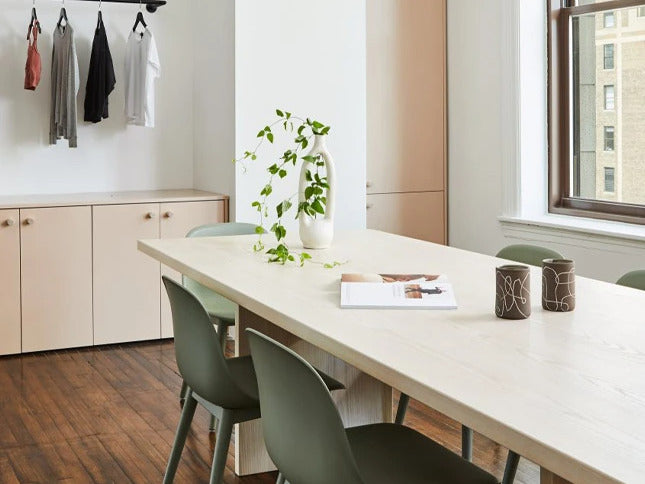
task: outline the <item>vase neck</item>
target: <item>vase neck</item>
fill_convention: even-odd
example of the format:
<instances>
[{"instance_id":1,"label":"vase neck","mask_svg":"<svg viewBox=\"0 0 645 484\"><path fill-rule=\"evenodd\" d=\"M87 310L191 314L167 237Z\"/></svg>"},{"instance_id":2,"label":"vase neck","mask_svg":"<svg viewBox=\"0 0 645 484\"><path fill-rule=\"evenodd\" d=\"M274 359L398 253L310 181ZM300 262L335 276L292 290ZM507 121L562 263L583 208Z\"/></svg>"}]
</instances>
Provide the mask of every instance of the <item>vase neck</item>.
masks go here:
<instances>
[{"instance_id":1,"label":"vase neck","mask_svg":"<svg viewBox=\"0 0 645 484\"><path fill-rule=\"evenodd\" d=\"M314 141L313 150L326 150L326 135L314 135Z\"/></svg>"}]
</instances>

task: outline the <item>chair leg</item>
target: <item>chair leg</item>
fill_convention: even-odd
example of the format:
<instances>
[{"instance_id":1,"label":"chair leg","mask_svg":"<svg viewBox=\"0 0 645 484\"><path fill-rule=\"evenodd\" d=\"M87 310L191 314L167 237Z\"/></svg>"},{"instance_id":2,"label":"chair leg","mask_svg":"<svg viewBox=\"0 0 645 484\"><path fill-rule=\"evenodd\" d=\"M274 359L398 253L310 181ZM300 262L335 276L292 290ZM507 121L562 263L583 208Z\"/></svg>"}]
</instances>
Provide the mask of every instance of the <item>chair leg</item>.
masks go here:
<instances>
[{"instance_id":1,"label":"chair leg","mask_svg":"<svg viewBox=\"0 0 645 484\"><path fill-rule=\"evenodd\" d=\"M230 411L224 410L219 425L215 446L211 471L210 484L221 484L226 463L231 436L233 428L233 423L232 416Z\"/></svg>"},{"instance_id":2,"label":"chair leg","mask_svg":"<svg viewBox=\"0 0 645 484\"><path fill-rule=\"evenodd\" d=\"M473 433L472 429L462 425L462 457L468 461L472 461L473 439Z\"/></svg>"},{"instance_id":3,"label":"chair leg","mask_svg":"<svg viewBox=\"0 0 645 484\"><path fill-rule=\"evenodd\" d=\"M520 456L516 453L511 450L509 450L503 478L502 480L502 484L513 484L519 462Z\"/></svg>"},{"instance_id":4,"label":"chair leg","mask_svg":"<svg viewBox=\"0 0 645 484\"><path fill-rule=\"evenodd\" d=\"M276 484L285 484L285 480L284 476L280 473L279 472L276 482Z\"/></svg>"},{"instance_id":5,"label":"chair leg","mask_svg":"<svg viewBox=\"0 0 645 484\"><path fill-rule=\"evenodd\" d=\"M217 420L215 416L213 415L211 415L209 427L209 432L213 433L217 432Z\"/></svg>"},{"instance_id":6,"label":"chair leg","mask_svg":"<svg viewBox=\"0 0 645 484\"><path fill-rule=\"evenodd\" d=\"M410 398L407 394L401 393L395 419L395 424L403 424L409 403Z\"/></svg>"},{"instance_id":7,"label":"chair leg","mask_svg":"<svg viewBox=\"0 0 645 484\"><path fill-rule=\"evenodd\" d=\"M188 389L187 385L185 381L182 381L182 384L179 396L180 401L180 405L184 406L183 405L186 399L186 396Z\"/></svg>"},{"instance_id":8,"label":"chair leg","mask_svg":"<svg viewBox=\"0 0 645 484\"><path fill-rule=\"evenodd\" d=\"M217 323L217 331L220 344L222 348L223 353L224 355L226 351L226 347L228 328L225 324Z\"/></svg>"},{"instance_id":9,"label":"chair leg","mask_svg":"<svg viewBox=\"0 0 645 484\"><path fill-rule=\"evenodd\" d=\"M170 457L167 466L163 481L164 484L171 484L174 480L175 475L185 443L186 438L196 409L197 402L192 396L192 392L188 390L175 437Z\"/></svg>"}]
</instances>

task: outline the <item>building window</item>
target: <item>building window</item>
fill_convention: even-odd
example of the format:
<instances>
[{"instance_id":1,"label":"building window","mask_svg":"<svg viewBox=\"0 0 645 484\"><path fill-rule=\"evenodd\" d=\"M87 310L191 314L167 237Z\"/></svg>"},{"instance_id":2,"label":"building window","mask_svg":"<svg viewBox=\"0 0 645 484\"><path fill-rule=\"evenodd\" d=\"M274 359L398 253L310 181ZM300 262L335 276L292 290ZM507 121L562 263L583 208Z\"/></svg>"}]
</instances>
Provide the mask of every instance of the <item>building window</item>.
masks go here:
<instances>
[{"instance_id":1,"label":"building window","mask_svg":"<svg viewBox=\"0 0 645 484\"><path fill-rule=\"evenodd\" d=\"M614 85L605 85L604 88L604 110L615 110L615 92Z\"/></svg>"},{"instance_id":2,"label":"building window","mask_svg":"<svg viewBox=\"0 0 645 484\"><path fill-rule=\"evenodd\" d=\"M639 115L645 89L645 57L637 53L645 33L645 23L631 24L629 36L621 35L615 28L620 22L637 15L645 18L645 0L614 0L610 1L578 0L547 0L549 34L548 32L549 172L548 204L550 213L614 220L645 225L645 148L645 117ZM618 169L631 174L626 183L617 186L615 178ZM617 145L617 127L620 131L620 150Z\"/></svg>"},{"instance_id":3,"label":"building window","mask_svg":"<svg viewBox=\"0 0 645 484\"><path fill-rule=\"evenodd\" d=\"M611 167L604 167L604 192L615 193L615 168Z\"/></svg>"},{"instance_id":4,"label":"building window","mask_svg":"<svg viewBox=\"0 0 645 484\"><path fill-rule=\"evenodd\" d=\"M614 44L604 44L603 47L603 61L604 69L614 69Z\"/></svg>"},{"instance_id":5,"label":"building window","mask_svg":"<svg viewBox=\"0 0 645 484\"><path fill-rule=\"evenodd\" d=\"M604 126L604 151L614 151L615 145L615 130L613 126Z\"/></svg>"}]
</instances>

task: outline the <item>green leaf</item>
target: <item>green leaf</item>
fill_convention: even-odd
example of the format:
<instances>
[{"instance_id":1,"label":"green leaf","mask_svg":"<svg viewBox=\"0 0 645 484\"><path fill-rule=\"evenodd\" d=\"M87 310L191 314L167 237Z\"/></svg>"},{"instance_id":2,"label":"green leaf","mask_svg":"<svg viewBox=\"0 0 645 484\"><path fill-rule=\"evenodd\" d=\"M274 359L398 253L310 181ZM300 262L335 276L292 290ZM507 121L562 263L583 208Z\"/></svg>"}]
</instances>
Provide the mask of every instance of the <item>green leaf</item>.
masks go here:
<instances>
[{"instance_id":1,"label":"green leaf","mask_svg":"<svg viewBox=\"0 0 645 484\"><path fill-rule=\"evenodd\" d=\"M321 203L319 199L315 199L311 204L311 206L317 213L324 214L324 208Z\"/></svg>"},{"instance_id":2,"label":"green leaf","mask_svg":"<svg viewBox=\"0 0 645 484\"><path fill-rule=\"evenodd\" d=\"M270 143L273 143L274 139L274 135L273 134L269 132L267 135L267 138Z\"/></svg>"},{"instance_id":3,"label":"green leaf","mask_svg":"<svg viewBox=\"0 0 645 484\"><path fill-rule=\"evenodd\" d=\"M316 161L316 157L309 155L302 157L303 160L307 162L314 162Z\"/></svg>"},{"instance_id":4,"label":"green leaf","mask_svg":"<svg viewBox=\"0 0 645 484\"><path fill-rule=\"evenodd\" d=\"M259 235L263 234L264 232L264 230L262 226L256 226L255 229L255 233Z\"/></svg>"},{"instance_id":5,"label":"green leaf","mask_svg":"<svg viewBox=\"0 0 645 484\"><path fill-rule=\"evenodd\" d=\"M281 169L278 174L279 174L280 178L283 178L287 176L287 171L283 169Z\"/></svg>"},{"instance_id":6,"label":"green leaf","mask_svg":"<svg viewBox=\"0 0 645 484\"><path fill-rule=\"evenodd\" d=\"M284 113L286 114L286 118L289 119L291 118L292 113L288 112Z\"/></svg>"},{"instance_id":7,"label":"green leaf","mask_svg":"<svg viewBox=\"0 0 645 484\"><path fill-rule=\"evenodd\" d=\"M261 138L264 137L264 132L265 134L264 130L263 130L259 132L257 136L257 138Z\"/></svg>"},{"instance_id":8,"label":"green leaf","mask_svg":"<svg viewBox=\"0 0 645 484\"><path fill-rule=\"evenodd\" d=\"M308 145L309 144L307 139L304 139L301 144L302 145L302 149L305 149Z\"/></svg>"},{"instance_id":9,"label":"green leaf","mask_svg":"<svg viewBox=\"0 0 645 484\"><path fill-rule=\"evenodd\" d=\"M277 109L276 108L276 112L277 116L282 117L284 117L284 113L281 110Z\"/></svg>"},{"instance_id":10,"label":"green leaf","mask_svg":"<svg viewBox=\"0 0 645 484\"><path fill-rule=\"evenodd\" d=\"M313 179L312 174L310 170L307 170L305 174L306 180L306 181L310 182L314 180Z\"/></svg>"},{"instance_id":11,"label":"green leaf","mask_svg":"<svg viewBox=\"0 0 645 484\"><path fill-rule=\"evenodd\" d=\"M311 186L307 186L304 194L306 200L308 200L313 196L315 188Z\"/></svg>"}]
</instances>

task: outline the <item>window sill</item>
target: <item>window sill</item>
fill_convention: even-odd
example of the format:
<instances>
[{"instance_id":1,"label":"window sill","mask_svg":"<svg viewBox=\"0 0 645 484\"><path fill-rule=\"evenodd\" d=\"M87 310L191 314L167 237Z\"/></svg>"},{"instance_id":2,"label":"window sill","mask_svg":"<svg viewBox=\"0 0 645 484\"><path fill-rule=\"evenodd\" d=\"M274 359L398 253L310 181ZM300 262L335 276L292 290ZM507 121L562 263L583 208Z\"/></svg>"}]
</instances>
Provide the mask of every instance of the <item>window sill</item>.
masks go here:
<instances>
[{"instance_id":1,"label":"window sill","mask_svg":"<svg viewBox=\"0 0 645 484\"><path fill-rule=\"evenodd\" d=\"M512 237L543 241L548 242L570 244L592 248L605 248L609 245L645 250L645 226L624 223L552 214L527 217L516 217L502 216L498 217L505 235Z\"/></svg>"}]
</instances>

